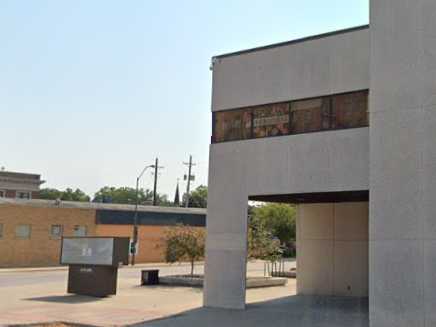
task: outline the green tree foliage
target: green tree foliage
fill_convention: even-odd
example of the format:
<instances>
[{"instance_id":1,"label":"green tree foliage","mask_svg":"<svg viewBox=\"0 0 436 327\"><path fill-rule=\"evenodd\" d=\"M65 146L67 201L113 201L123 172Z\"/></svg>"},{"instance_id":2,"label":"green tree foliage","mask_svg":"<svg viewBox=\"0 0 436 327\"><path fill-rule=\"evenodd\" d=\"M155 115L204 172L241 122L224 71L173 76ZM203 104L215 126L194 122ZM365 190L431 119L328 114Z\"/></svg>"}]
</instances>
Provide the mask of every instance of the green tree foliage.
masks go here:
<instances>
[{"instance_id":1,"label":"green tree foliage","mask_svg":"<svg viewBox=\"0 0 436 327\"><path fill-rule=\"evenodd\" d=\"M129 187L115 187L105 186L95 193L93 201L96 202L117 203L120 204L136 204L136 189ZM142 204L148 201L151 201L153 196L151 191L140 188L138 192L138 203Z\"/></svg>"},{"instance_id":2,"label":"green tree foliage","mask_svg":"<svg viewBox=\"0 0 436 327\"><path fill-rule=\"evenodd\" d=\"M283 253L279 239L273 236L271 232L264 227L266 226L258 220L250 220L248 231L248 255L249 259L259 259L274 262L281 258Z\"/></svg>"},{"instance_id":3,"label":"green tree foliage","mask_svg":"<svg viewBox=\"0 0 436 327\"><path fill-rule=\"evenodd\" d=\"M201 185L194 190L190 192L189 203L189 207L200 208L206 208L207 206L207 197L208 191L207 186ZM186 203L186 192L183 197L183 203Z\"/></svg>"},{"instance_id":4,"label":"green tree foliage","mask_svg":"<svg viewBox=\"0 0 436 327\"><path fill-rule=\"evenodd\" d=\"M261 206L251 208L251 221L253 224L261 226L274 237L277 237L282 245L286 250L286 255L293 254L294 250L294 244L296 236L296 207L286 204L271 203Z\"/></svg>"},{"instance_id":5,"label":"green tree foliage","mask_svg":"<svg viewBox=\"0 0 436 327\"><path fill-rule=\"evenodd\" d=\"M204 257L205 247L205 231L202 229L196 229L190 226L178 225L173 227L169 227L165 232L165 236L164 238L166 247L165 252L166 262L170 263L186 261L189 261L191 265L191 278L194 274L194 267L195 261Z\"/></svg>"},{"instance_id":6,"label":"green tree foliage","mask_svg":"<svg viewBox=\"0 0 436 327\"><path fill-rule=\"evenodd\" d=\"M96 202L101 202L123 204L136 204L136 189L131 187L115 187L105 186L95 193L93 201ZM153 200L153 192L148 189L142 189L142 188L138 190L138 204L151 204ZM168 200L166 195L157 194L157 205L164 206L169 206L172 204Z\"/></svg>"},{"instance_id":7,"label":"green tree foliage","mask_svg":"<svg viewBox=\"0 0 436 327\"><path fill-rule=\"evenodd\" d=\"M45 189L41 189L39 195L41 199L54 200L55 200L59 199L65 201L71 201L88 202L90 201L90 197L84 193L84 192L79 189L74 190L70 188L68 188L64 191L59 190L52 188L43 188Z\"/></svg>"}]
</instances>

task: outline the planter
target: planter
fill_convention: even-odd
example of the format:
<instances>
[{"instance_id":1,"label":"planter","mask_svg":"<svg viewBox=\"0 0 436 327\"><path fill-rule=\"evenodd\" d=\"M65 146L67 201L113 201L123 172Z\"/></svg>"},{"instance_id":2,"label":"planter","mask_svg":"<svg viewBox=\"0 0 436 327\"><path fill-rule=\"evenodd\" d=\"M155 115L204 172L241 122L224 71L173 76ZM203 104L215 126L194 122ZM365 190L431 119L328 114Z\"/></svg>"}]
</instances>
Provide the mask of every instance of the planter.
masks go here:
<instances>
[{"instance_id":1,"label":"planter","mask_svg":"<svg viewBox=\"0 0 436 327\"><path fill-rule=\"evenodd\" d=\"M296 275L297 273L295 268L292 269L288 271L282 271L272 272L271 275L273 277L279 277L292 278L296 278Z\"/></svg>"},{"instance_id":2,"label":"planter","mask_svg":"<svg viewBox=\"0 0 436 327\"><path fill-rule=\"evenodd\" d=\"M192 277L189 275L175 275L171 276L161 276L159 279L160 284L165 285L177 286L196 287L203 287L203 275L195 275ZM246 288L259 288L266 287L283 286L287 284L287 278L263 277L248 277L246 281Z\"/></svg>"}]
</instances>

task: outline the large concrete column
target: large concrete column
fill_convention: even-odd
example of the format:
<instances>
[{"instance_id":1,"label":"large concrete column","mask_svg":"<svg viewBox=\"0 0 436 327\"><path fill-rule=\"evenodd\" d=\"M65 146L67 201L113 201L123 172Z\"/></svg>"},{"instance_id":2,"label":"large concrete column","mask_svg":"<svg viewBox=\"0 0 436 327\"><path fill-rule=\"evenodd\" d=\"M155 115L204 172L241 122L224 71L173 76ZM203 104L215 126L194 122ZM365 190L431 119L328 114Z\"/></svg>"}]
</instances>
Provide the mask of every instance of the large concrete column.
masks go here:
<instances>
[{"instance_id":1,"label":"large concrete column","mask_svg":"<svg viewBox=\"0 0 436 327\"><path fill-rule=\"evenodd\" d=\"M370 104L370 326L415 327L436 326L436 228L436 54L436 0L371 0L371 65Z\"/></svg>"},{"instance_id":2,"label":"large concrete column","mask_svg":"<svg viewBox=\"0 0 436 327\"><path fill-rule=\"evenodd\" d=\"M206 261L205 270L204 305L210 307L245 309L245 290L247 247L247 211L248 199L245 180L244 165L240 163L241 158L236 149L234 154L226 152L220 153L219 146L211 145L210 155L207 225Z\"/></svg>"}]
</instances>

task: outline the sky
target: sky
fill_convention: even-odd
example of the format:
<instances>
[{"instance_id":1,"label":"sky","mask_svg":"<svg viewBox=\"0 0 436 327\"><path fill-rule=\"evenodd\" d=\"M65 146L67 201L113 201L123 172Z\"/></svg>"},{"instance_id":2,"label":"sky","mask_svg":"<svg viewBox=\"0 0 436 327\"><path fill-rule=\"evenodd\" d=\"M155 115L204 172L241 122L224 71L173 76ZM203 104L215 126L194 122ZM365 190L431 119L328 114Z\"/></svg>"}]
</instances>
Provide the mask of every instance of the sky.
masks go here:
<instances>
[{"instance_id":1,"label":"sky","mask_svg":"<svg viewBox=\"0 0 436 327\"><path fill-rule=\"evenodd\" d=\"M177 1L117 0L0 0L0 166L7 170L42 174L46 187L81 189L92 196L102 186L134 186L137 176L144 166L153 164L156 156L163 167L158 176L158 192L167 194L171 200L179 177L181 190L186 187L182 176L188 172L185 163L191 154L196 165L193 169L196 179L191 188L207 183L209 146L211 133L211 72L209 68L212 56L351 27L369 23L369 0L274 0L268 1L246 0L225 0L217 1L195 0ZM153 177L148 170L141 181L141 187L153 188Z\"/></svg>"}]
</instances>

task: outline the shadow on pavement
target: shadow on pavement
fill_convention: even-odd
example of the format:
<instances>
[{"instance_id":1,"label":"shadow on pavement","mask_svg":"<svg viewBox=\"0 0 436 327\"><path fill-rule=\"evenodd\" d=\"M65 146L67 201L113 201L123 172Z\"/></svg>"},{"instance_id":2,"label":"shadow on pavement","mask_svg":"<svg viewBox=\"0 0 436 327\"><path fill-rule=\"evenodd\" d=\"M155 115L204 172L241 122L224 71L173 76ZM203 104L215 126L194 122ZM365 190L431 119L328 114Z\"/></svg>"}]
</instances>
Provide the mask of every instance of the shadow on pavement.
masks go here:
<instances>
[{"instance_id":1,"label":"shadow on pavement","mask_svg":"<svg viewBox=\"0 0 436 327\"><path fill-rule=\"evenodd\" d=\"M157 285L136 285L131 287L137 289L142 289L146 290L148 289L166 291L171 291L171 292L175 289L173 288L187 289L191 292L196 293L203 293L203 288L201 287L178 286L174 285L168 285L161 284Z\"/></svg>"},{"instance_id":2,"label":"shadow on pavement","mask_svg":"<svg viewBox=\"0 0 436 327\"><path fill-rule=\"evenodd\" d=\"M247 305L246 310L233 310L206 308L200 308L184 312L180 314L165 318L133 325L135 326L156 327L176 326L181 327L204 326L213 327L231 326L246 327L252 327L273 325L275 327L282 327L297 326L302 327L307 326L328 327L332 326L341 327L369 327L368 308L368 298L325 297L305 296L290 296L263 302L259 302Z\"/></svg>"},{"instance_id":3,"label":"shadow on pavement","mask_svg":"<svg viewBox=\"0 0 436 327\"><path fill-rule=\"evenodd\" d=\"M69 294L71 295L49 296L41 297L27 298L23 300L30 301L50 302L59 303L65 303L78 304L83 303L94 302L102 300L103 298L79 295L73 295Z\"/></svg>"}]
</instances>

